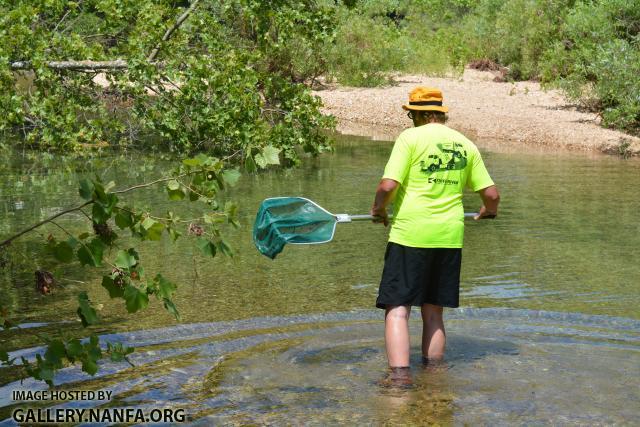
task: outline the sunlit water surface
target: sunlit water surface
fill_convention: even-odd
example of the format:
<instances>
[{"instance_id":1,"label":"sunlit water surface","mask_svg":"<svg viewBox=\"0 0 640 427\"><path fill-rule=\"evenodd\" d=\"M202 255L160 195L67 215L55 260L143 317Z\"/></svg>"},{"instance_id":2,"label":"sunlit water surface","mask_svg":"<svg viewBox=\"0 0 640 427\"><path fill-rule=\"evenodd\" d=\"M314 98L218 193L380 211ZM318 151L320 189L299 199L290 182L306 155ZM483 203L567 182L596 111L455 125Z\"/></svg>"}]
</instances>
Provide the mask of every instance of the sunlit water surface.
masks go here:
<instances>
[{"instance_id":1,"label":"sunlit water surface","mask_svg":"<svg viewBox=\"0 0 640 427\"><path fill-rule=\"evenodd\" d=\"M190 238L140 245L141 261L149 273L161 272L180 285L176 301L183 319L179 325L156 303L140 315L128 315L120 303L114 304L99 284L99 272L77 267L56 267L37 246L55 227L24 238L12 246L14 260L1 271L0 295L30 331L84 334L75 318L76 292L86 289L95 304L104 304L101 327L95 329L105 340L122 341L139 349L131 358L137 368L107 362L93 379L76 369L64 369L55 380L66 389L113 389L115 397L107 406L184 407L196 424L381 424L385 423L496 424L640 424L640 292L639 162L606 157L590 158L581 155L483 152L485 161L503 196L500 219L467 224L463 259L461 309L448 311L448 365L427 370L419 364L419 320L412 322L412 384L405 387L390 386L385 376L382 313L373 309L387 234L381 226L366 223L340 224L331 244L288 247L273 261L259 255L252 246L250 226L261 199L279 195L307 196L334 213L366 213L390 149L391 143L341 137L335 154L308 161L302 169L245 177L232 193L243 209L243 229L227 231L227 239L238 252L234 258L207 259L198 254ZM57 158L32 160L11 153L2 166L0 188L0 237L78 203L77 180L91 171L118 182L118 188L158 178L168 161L135 155L70 163ZM184 218L196 217L204 208L167 201L161 191L143 191L128 200L137 207L147 206L160 214L172 209ZM64 277L53 296L41 297L33 291L33 272L23 268L28 261ZM11 390L42 388L36 381L12 382L10 374L0 370L0 420L8 417L17 404L11 400ZM15 356L32 357L38 350L29 334L16 329L0 334ZM82 232L76 217L58 223L73 232ZM466 211L478 209L477 195L465 195Z\"/></svg>"}]
</instances>

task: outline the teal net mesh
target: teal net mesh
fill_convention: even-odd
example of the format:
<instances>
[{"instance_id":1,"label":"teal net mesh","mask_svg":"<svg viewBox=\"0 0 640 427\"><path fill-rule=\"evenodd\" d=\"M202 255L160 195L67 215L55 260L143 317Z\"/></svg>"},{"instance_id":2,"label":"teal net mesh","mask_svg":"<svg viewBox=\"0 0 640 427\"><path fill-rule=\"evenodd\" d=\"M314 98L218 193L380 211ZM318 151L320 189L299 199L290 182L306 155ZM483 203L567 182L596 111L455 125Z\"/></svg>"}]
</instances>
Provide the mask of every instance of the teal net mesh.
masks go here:
<instances>
[{"instance_id":1,"label":"teal net mesh","mask_svg":"<svg viewBox=\"0 0 640 427\"><path fill-rule=\"evenodd\" d=\"M262 203L255 219L253 230L253 238L256 248L267 257L274 259L283 249L287 243L304 244L323 243L331 240L335 229L336 221L334 216L309 200L297 197L268 198Z\"/></svg>"}]
</instances>

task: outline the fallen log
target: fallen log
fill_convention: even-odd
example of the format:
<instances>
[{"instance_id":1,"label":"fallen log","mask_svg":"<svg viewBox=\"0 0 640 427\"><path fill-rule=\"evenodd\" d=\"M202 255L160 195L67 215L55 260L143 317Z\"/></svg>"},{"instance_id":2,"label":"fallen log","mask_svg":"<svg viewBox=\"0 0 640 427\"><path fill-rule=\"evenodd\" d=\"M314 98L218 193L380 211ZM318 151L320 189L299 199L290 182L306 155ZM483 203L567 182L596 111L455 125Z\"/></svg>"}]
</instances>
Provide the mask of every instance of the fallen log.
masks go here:
<instances>
[{"instance_id":1,"label":"fallen log","mask_svg":"<svg viewBox=\"0 0 640 427\"><path fill-rule=\"evenodd\" d=\"M127 61L118 59L120 60L100 61L83 60L81 61L49 61L45 63L49 68L60 70L89 71L97 71L123 69L127 69L128 65ZM29 61L17 61L9 63L12 70L29 70L33 69L33 64Z\"/></svg>"}]
</instances>

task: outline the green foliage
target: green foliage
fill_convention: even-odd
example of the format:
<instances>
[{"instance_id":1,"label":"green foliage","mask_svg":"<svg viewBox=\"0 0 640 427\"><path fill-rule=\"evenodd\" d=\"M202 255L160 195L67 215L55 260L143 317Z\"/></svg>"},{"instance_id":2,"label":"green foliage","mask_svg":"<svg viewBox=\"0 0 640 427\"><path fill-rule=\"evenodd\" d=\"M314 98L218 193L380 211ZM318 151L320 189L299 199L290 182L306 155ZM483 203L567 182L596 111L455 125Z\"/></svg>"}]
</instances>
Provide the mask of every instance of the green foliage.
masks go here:
<instances>
[{"instance_id":1,"label":"green foliage","mask_svg":"<svg viewBox=\"0 0 640 427\"><path fill-rule=\"evenodd\" d=\"M327 138L316 129L333 125L318 112L319 103L301 83L316 77L324 71L320 46L333 39L333 9L319 6L312 0L267 2L239 0L224 3L200 1L189 17L166 41L159 43L164 33L185 10L172 0L108 1L89 0L81 2L40 0L35 2L12 2L0 4L0 106L6 113L0 119L0 130L24 133L26 143L44 148L78 149L87 146L141 143L149 135L159 136L165 145L184 152L204 150L221 157L236 152L243 154L270 144L304 147L306 152L317 153L327 146ZM50 69L47 60L101 60L126 59L128 66L126 70L86 73ZM32 71L11 72L9 63L20 60L32 63ZM288 149L284 158L293 163L297 162L296 150ZM153 65L146 58L158 46L159 52Z\"/></svg>"},{"instance_id":2,"label":"green foliage","mask_svg":"<svg viewBox=\"0 0 640 427\"><path fill-rule=\"evenodd\" d=\"M103 352L100 346L99 338L95 335L91 335L87 341L83 342L77 339L72 339L68 340L56 338L52 339L48 338L45 339L47 345L44 355L37 354L34 361L30 361L21 356L21 369L27 374L35 379L43 381L53 387L55 372L70 363L80 363L83 371L94 376L98 369L98 362L103 356ZM113 348L110 345L107 352L113 356L114 352L117 357L131 353L130 349L121 346ZM7 353L0 352L0 359L4 364L9 366L14 364L16 360L10 360L2 355Z\"/></svg>"},{"instance_id":3,"label":"green foliage","mask_svg":"<svg viewBox=\"0 0 640 427\"><path fill-rule=\"evenodd\" d=\"M571 97L592 110L601 111L605 125L635 132L640 130L640 100L637 96L640 80L639 66L640 58L640 7L636 3L623 0L615 0L607 2L578 2L569 12L565 23L561 28L560 38L546 51L543 63L543 79L551 85L560 87Z\"/></svg>"},{"instance_id":4,"label":"green foliage","mask_svg":"<svg viewBox=\"0 0 640 427\"><path fill-rule=\"evenodd\" d=\"M303 155L314 155L330 149L324 129L333 127L333 121L319 113L320 102L303 83L312 82L326 68L321 46L334 40L334 10L311 0L200 2L176 2L172 0L35 0L0 1L0 133L22 135L23 139L10 139L37 149L82 150L88 147L155 145L189 155L171 174L159 180L171 201L204 202L207 211L197 218L183 219L171 212L161 214L133 209L122 202L118 195L150 184L114 191L115 184L89 178L81 180L79 191L83 204L62 213L83 211L94 232L73 235L56 223L66 236L50 236L46 244L53 264L77 262L82 266L105 269L101 283L112 299L121 300L131 314L149 306L152 295L178 320L179 313L172 299L177 286L160 273L147 278L136 248L121 249L114 227L143 243L194 235L204 256L234 255L220 230L224 225L238 226L238 206L221 195L240 179L241 171L253 173L263 169L296 165ZM66 363L81 362L85 371L93 375L102 354L96 337L85 343L58 339L49 342L48 351L31 362L22 359L23 372L52 385L54 373ZM50 61L115 60L126 60L126 68L97 70L54 69ZM86 293L79 293L77 314L86 328L100 320ZM130 351L110 342L106 347L113 360L125 360ZM0 306L2 326L11 327L10 304ZM43 269L40 275L49 281L39 288L42 293L50 293L54 275ZM188 6L190 15L177 27L173 26ZM5 350L1 351L2 365L14 364ZM26 71L12 68L17 61L27 61ZM10 237L1 247L10 244L17 236Z\"/></svg>"},{"instance_id":5,"label":"green foliage","mask_svg":"<svg viewBox=\"0 0 640 427\"><path fill-rule=\"evenodd\" d=\"M601 105L604 124L608 126L636 132L640 132L640 49L638 42L633 44L623 40L617 39L600 46L597 51L597 56L589 68L592 73L598 76L598 80L593 87L595 94Z\"/></svg>"},{"instance_id":6,"label":"green foliage","mask_svg":"<svg viewBox=\"0 0 640 427\"><path fill-rule=\"evenodd\" d=\"M571 97L592 110L601 112L605 125L635 132L640 130L640 101L637 96L640 79L638 68L640 52L640 3L629 0L594 1L554 0L417 0L407 1L385 0L360 0L346 7L338 7L339 27L335 43L327 47L330 75L347 85L372 86L391 83L394 71L433 75L442 75L459 69L474 59L488 59L504 67L508 79L538 79L549 86L561 88Z\"/></svg>"},{"instance_id":7,"label":"green foliage","mask_svg":"<svg viewBox=\"0 0 640 427\"><path fill-rule=\"evenodd\" d=\"M470 58L487 58L508 67L508 77L514 79L540 79L549 86L561 88L571 97L594 111L601 111L605 125L637 132L640 125L640 101L636 95L640 86L640 74L638 68L640 53L640 7L637 2L626 0L598 1L510 0L509 1L481 0L465 18L461 28L469 49Z\"/></svg>"},{"instance_id":8,"label":"green foliage","mask_svg":"<svg viewBox=\"0 0 640 427\"><path fill-rule=\"evenodd\" d=\"M554 39L567 11L565 3L553 0L510 0L497 12L494 33L491 55L497 59L499 63L509 67L510 76L515 79L528 79L537 77L539 73L538 66L541 57L550 41Z\"/></svg>"},{"instance_id":9,"label":"green foliage","mask_svg":"<svg viewBox=\"0 0 640 427\"><path fill-rule=\"evenodd\" d=\"M328 60L331 65L331 74L337 78L343 84L355 86L375 86L391 82L386 73L394 69L394 56L397 52L393 45L395 34L392 28L363 16L358 16L355 11L342 24L338 29L335 46L331 47L327 52Z\"/></svg>"},{"instance_id":10,"label":"green foliage","mask_svg":"<svg viewBox=\"0 0 640 427\"><path fill-rule=\"evenodd\" d=\"M340 19L335 43L327 48L327 60L329 64L329 74L337 79L340 83L357 86L376 86L393 82L393 71L442 75L462 66L469 56L458 25L461 16L471 8L473 1L416 0L410 1L380 0L359 1L352 9L344 10L338 15Z\"/></svg>"},{"instance_id":11,"label":"green foliage","mask_svg":"<svg viewBox=\"0 0 640 427\"><path fill-rule=\"evenodd\" d=\"M80 180L78 194L85 202L62 213L69 213L82 210L94 232L93 236L85 232L73 235L56 223L57 227L65 233L65 240L49 234L45 246L51 255L52 265L77 261L83 266L109 269L102 275L102 285L112 299L121 300L129 313L136 313L148 307L153 296L172 315L179 321L180 315L173 299L178 286L160 272L149 278L144 269L138 251L133 247L121 250L120 237L110 228L115 226L139 241L157 241L166 237L174 241L185 234L197 237L197 245L205 256L213 257L219 253L232 257L233 251L223 237L221 227L228 225L238 227L238 206L232 201L222 199L224 191L237 183L241 175L239 169L228 166L228 161L201 153L194 157L184 159L171 174L148 184L141 184L121 190L114 190L115 183L104 184L98 177ZM35 361L21 359L20 370L34 378L53 384L55 372L68 364L81 363L84 371L92 375L98 370L98 361L105 355L110 353L112 360L122 361L133 351L118 344L108 344L104 355L96 336L84 344L78 341L44 337L48 347L44 355L37 355ZM118 196L131 191L160 184L167 188L168 198L173 200L176 193L182 194L181 201L203 203L206 208L202 216L183 220L170 211L160 217L151 212L136 210L125 205ZM99 323L100 319L86 292L82 291L78 296L77 314L85 328ZM262 167L279 164L282 149L269 145L254 155ZM0 320L5 328L11 328L10 309L3 302L0 306ZM0 351L0 363L4 366L16 365L15 361L10 359L6 349ZM45 277L53 276L44 270Z\"/></svg>"}]
</instances>

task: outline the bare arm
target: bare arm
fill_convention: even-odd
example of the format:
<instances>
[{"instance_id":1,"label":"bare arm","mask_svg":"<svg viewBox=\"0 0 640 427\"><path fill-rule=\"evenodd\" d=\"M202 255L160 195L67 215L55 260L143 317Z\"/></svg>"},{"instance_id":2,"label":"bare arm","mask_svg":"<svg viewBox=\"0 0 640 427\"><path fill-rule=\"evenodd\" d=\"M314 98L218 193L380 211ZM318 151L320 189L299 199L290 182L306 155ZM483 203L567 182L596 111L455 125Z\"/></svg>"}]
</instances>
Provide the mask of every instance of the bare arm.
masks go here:
<instances>
[{"instance_id":1,"label":"bare arm","mask_svg":"<svg viewBox=\"0 0 640 427\"><path fill-rule=\"evenodd\" d=\"M386 207L391 200L395 189L398 187L399 183L396 181L391 179L383 178L380 182L377 188L373 205L371 209L370 214L381 218L381 221L375 221L378 222L383 222L386 227L388 224L388 216L386 211Z\"/></svg>"},{"instance_id":2,"label":"bare arm","mask_svg":"<svg viewBox=\"0 0 640 427\"><path fill-rule=\"evenodd\" d=\"M473 218L477 220L485 218L493 218L497 216L500 197L497 187L493 185L480 190L478 192L483 202L483 205L480 209L479 214Z\"/></svg>"}]
</instances>

